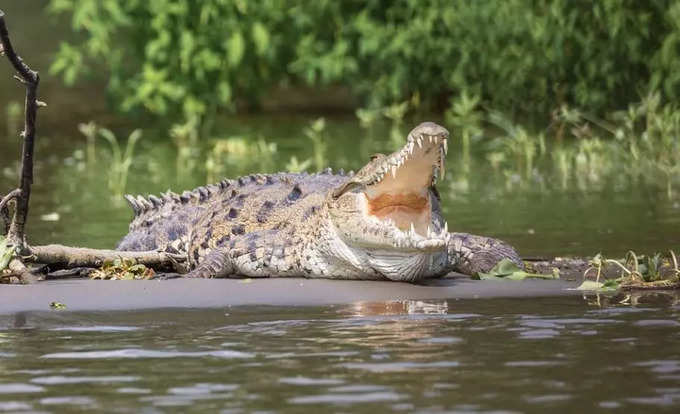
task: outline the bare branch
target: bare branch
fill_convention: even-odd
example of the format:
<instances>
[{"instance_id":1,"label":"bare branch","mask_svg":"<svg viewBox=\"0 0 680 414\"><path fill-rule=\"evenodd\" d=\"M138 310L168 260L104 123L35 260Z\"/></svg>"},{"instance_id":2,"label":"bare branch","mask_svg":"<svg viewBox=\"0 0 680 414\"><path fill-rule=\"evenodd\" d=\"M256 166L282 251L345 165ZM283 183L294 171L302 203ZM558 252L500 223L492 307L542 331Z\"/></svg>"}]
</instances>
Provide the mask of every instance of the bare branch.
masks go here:
<instances>
[{"instance_id":1,"label":"bare branch","mask_svg":"<svg viewBox=\"0 0 680 414\"><path fill-rule=\"evenodd\" d=\"M5 55L19 75L26 88L25 107L25 118L24 129L22 133L23 141L20 182L19 187L21 191L16 197L16 206L7 236L10 241L22 250L24 249L25 227L28 213L31 188L33 177L34 144L36 133L37 99L37 90L40 79L38 73L30 69L16 53L11 42L4 18L4 12L0 9L0 44Z\"/></svg>"},{"instance_id":2,"label":"bare branch","mask_svg":"<svg viewBox=\"0 0 680 414\"><path fill-rule=\"evenodd\" d=\"M0 221L3 225L1 234L7 234L9 230L10 220L9 215L9 211L7 208L7 204L12 200L16 198L20 194L21 190L19 189L15 189L9 193L4 197L0 201Z\"/></svg>"},{"instance_id":3,"label":"bare branch","mask_svg":"<svg viewBox=\"0 0 680 414\"><path fill-rule=\"evenodd\" d=\"M38 84L38 74L30 69L16 53L10 40L8 31L4 19L5 13L0 9L0 43L5 55L6 55L12 65L19 74L26 82Z\"/></svg>"},{"instance_id":4,"label":"bare branch","mask_svg":"<svg viewBox=\"0 0 680 414\"><path fill-rule=\"evenodd\" d=\"M20 195L21 191L20 189L15 189L9 193L1 199L0 200L0 211L6 207L7 203L13 199L17 198Z\"/></svg>"}]
</instances>

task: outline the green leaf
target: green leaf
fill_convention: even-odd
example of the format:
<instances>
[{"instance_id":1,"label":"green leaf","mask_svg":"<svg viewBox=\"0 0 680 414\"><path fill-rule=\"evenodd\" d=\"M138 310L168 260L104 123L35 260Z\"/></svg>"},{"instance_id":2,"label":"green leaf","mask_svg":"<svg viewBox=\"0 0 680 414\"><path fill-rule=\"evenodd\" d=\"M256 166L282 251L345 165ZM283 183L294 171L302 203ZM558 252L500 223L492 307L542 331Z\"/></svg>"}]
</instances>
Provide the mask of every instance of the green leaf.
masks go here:
<instances>
[{"instance_id":1,"label":"green leaf","mask_svg":"<svg viewBox=\"0 0 680 414\"><path fill-rule=\"evenodd\" d=\"M476 278L480 280L523 280L529 278L552 279L556 279L560 276L553 274L537 274L529 273L519 268L519 266L507 258L505 258L500 261L487 273L478 272Z\"/></svg>"},{"instance_id":2,"label":"green leaf","mask_svg":"<svg viewBox=\"0 0 680 414\"><path fill-rule=\"evenodd\" d=\"M0 236L0 271L4 270L8 265L11 260L14 256L16 251L16 246L8 246L8 240L4 236Z\"/></svg>"},{"instance_id":3,"label":"green leaf","mask_svg":"<svg viewBox=\"0 0 680 414\"><path fill-rule=\"evenodd\" d=\"M264 24L260 22L255 22L252 28L252 32L253 40L255 44L255 48L258 55L263 55L269 47L269 34Z\"/></svg>"},{"instance_id":4,"label":"green leaf","mask_svg":"<svg viewBox=\"0 0 680 414\"><path fill-rule=\"evenodd\" d=\"M58 302L54 301L49 304L50 308L51 308L55 310L63 310L67 308L65 304Z\"/></svg>"},{"instance_id":5,"label":"green leaf","mask_svg":"<svg viewBox=\"0 0 680 414\"><path fill-rule=\"evenodd\" d=\"M238 66L242 59L245 49L245 43L242 34L239 32L234 32L229 38L226 45L228 60L231 67L235 67Z\"/></svg>"},{"instance_id":6,"label":"green leaf","mask_svg":"<svg viewBox=\"0 0 680 414\"><path fill-rule=\"evenodd\" d=\"M572 290L589 291L603 292L612 291L616 291L619 286L619 281L612 279L610 280L606 280L604 283L591 280L584 280L582 284Z\"/></svg>"}]
</instances>

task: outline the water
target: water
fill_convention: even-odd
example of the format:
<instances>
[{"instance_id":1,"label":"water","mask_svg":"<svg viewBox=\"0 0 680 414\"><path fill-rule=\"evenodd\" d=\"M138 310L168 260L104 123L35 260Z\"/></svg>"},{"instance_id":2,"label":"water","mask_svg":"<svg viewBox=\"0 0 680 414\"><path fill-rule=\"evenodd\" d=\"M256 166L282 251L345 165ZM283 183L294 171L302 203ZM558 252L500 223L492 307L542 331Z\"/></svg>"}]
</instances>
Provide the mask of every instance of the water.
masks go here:
<instances>
[{"instance_id":1,"label":"water","mask_svg":"<svg viewBox=\"0 0 680 414\"><path fill-rule=\"evenodd\" d=\"M651 305L598 307L579 297L368 303L322 307L243 307L207 310L169 310L105 313L28 313L0 318L0 410L143 412L384 412L389 410L408 412L584 412L614 409L630 411L676 411L680 401L680 309L676 296Z\"/></svg>"},{"instance_id":2,"label":"water","mask_svg":"<svg viewBox=\"0 0 680 414\"><path fill-rule=\"evenodd\" d=\"M0 316L0 411L64 412L100 410L122 412L303 412L544 412L677 410L680 403L680 316L677 296L663 294L650 303L641 298L590 298L570 297L362 303L321 307L238 307L205 310L161 309L155 311L22 313ZM128 192L145 194L187 189L206 183L205 157L213 143L204 143L199 156L178 161L178 150L157 125L160 120L118 116L108 111L102 85L95 82L68 90L46 74L51 52L59 45L53 27L42 23L41 1L3 5L13 28L23 23L33 31L13 31L15 43L29 63L43 70L41 96L50 106L39 113L36 169L28 230L31 243L59 243L109 248L125 233L132 212L106 186L111 157L103 139L97 142L97 162L87 163L85 141L75 126L92 119L124 136L141 124L145 131L131 169ZM631 188L562 192L546 184L541 188L504 189L481 157L470 175L462 176L457 143L452 142L447 181L439 185L450 229L504 238L525 256L590 255L602 250L608 256L622 255L629 249L645 252L680 247L680 202L657 192ZM273 114L220 118L218 136L262 137L279 148L272 158L242 157L223 166L224 176L282 170L294 154L300 161L312 157L311 149L301 130L318 115ZM394 145L380 129L370 138L351 115L327 117L327 164L336 168L358 169L373 152L388 152ZM0 126L0 193L15 186L19 144L12 134L6 134L8 120L2 114ZM4 70L0 71L0 110L11 100L20 101L23 93Z\"/></svg>"}]
</instances>

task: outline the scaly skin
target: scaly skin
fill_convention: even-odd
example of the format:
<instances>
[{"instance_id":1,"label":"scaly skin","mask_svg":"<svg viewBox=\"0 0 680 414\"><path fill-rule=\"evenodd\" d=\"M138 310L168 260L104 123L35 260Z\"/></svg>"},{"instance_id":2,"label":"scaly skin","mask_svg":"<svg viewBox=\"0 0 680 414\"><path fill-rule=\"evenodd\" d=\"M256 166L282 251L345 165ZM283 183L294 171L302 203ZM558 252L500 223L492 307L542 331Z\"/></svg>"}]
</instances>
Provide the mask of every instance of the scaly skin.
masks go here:
<instances>
[{"instance_id":1,"label":"scaly skin","mask_svg":"<svg viewBox=\"0 0 680 414\"><path fill-rule=\"evenodd\" d=\"M435 186L436 177L443 174L448 131L436 124L424 122L410 133L405 148L389 156L377 155L356 174L333 173L329 170L316 174L281 173L266 175L256 174L196 189L179 195L169 192L160 198L152 196L148 198L126 196L136 214L129 232L118 245L119 250L159 250L178 255L187 255L187 277L225 277L236 275L255 277L295 277L413 281L441 276L453 271L470 275L491 269L500 259L508 258L522 266L518 255L510 246L496 239L459 233L449 233L439 207L440 199ZM414 226L410 233L405 226L409 220Z\"/></svg>"}]
</instances>

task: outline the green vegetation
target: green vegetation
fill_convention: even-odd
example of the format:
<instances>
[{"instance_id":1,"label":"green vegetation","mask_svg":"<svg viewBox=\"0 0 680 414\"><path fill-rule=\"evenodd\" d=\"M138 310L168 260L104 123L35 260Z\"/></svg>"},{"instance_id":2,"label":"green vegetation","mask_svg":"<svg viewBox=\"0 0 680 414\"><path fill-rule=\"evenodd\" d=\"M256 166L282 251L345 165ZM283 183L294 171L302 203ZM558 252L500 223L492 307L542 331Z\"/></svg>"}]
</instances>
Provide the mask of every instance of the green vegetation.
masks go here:
<instances>
[{"instance_id":1,"label":"green vegetation","mask_svg":"<svg viewBox=\"0 0 680 414\"><path fill-rule=\"evenodd\" d=\"M642 187L663 190L671 200L680 181L680 111L674 103L680 96L680 77L675 69L680 58L680 0L578 2L566 0L452 2L439 0L377 2L356 2L280 0L259 2L256 6L242 0L160 0L138 1L108 0L50 0L49 12L69 15L73 30L81 34L79 43L63 43L51 69L70 84L88 76L107 72L109 92L121 111L143 109L173 124L169 134L177 148L176 176L183 177L195 169L205 169L208 182L220 178L231 164L262 171L274 170L277 148L264 137L216 135L213 126L219 112L258 105L270 92L300 86L340 86L349 90L361 107L355 112L367 135L360 148L367 155L374 141L389 137L392 149L401 145L412 115L423 120L422 113L441 112L452 133L452 146L460 156L452 165L454 190L465 193L474 184L469 178L486 174L495 187L511 193L518 190L543 191L550 189L588 191ZM318 119L300 132L311 141L311 158L290 158L286 168L297 171L326 168L329 144L324 119ZM117 194L128 170L119 168L110 185ZM92 132L82 131L88 138L87 159L92 162L95 155Z\"/></svg>"},{"instance_id":2,"label":"green vegetation","mask_svg":"<svg viewBox=\"0 0 680 414\"><path fill-rule=\"evenodd\" d=\"M247 139L243 137L231 137L215 140L206 158L205 167L207 174L207 183L214 183L218 181L226 175L225 168L236 165L245 173L255 170L260 171L272 171L274 168L274 156L277 151L277 147L275 143L269 143L262 138L252 139Z\"/></svg>"},{"instance_id":3,"label":"green vegetation","mask_svg":"<svg viewBox=\"0 0 680 414\"><path fill-rule=\"evenodd\" d=\"M96 270L90 274L90 279L107 280L147 280L153 278L155 274L154 270L146 267L145 265L136 263L136 261L132 259L120 259L104 263L101 268Z\"/></svg>"},{"instance_id":4,"label":"green vegetation","mask_svg":"<svg viewBox=\"0 0 680 414\"><path fill-rule=\"evenodd\" d=\"M98 134L109 143L111 151L110 155L111 159L111 165L108 171L108 185L113 197L119 199L125 192L127 184L129 170L133 162L135 145L142 138L142 132L139 128L131 132L126 142L124 149L119 140L113 132L107 128L99 127L93 121L86 124L79 124L79 130L87 138L87 146L88 162L92 163L96 161L95 138Z\"/></svg>"},{"instance_id":5,"label":"green vegetation","mask_svg":"<svg viewBox=\"0 0 680 414\"><path fill-rule=\"evenodd\" d=\"M486 159L504 181L505 187L511 190L519 188L543 190L547 185L561 190L598 191L613 189L630 188L641 185L653 189L662 189L670 200L674 195L674 188L680 184L680 109L674 104L661 104L660 93L651 93L639 102L629 105L627 110L614 112L602 119L581 111L564 106L554 114L553 129L549 135L542 132L532 133L497 113L490 113L489 122L501 131L498 137L491 139L486 147Z\"/></svg>"},{"instance_id":6,"label":"green vegetation","mask_svg":"<svg viewBox=\"0 0 680 414\"><path fill-rule=\"evenodd\" d=\"M518 265L508 259L503 259L495 265L488 273L478 273L472 278L480 280L521 280L533 278L544 279L559 279L559 274L557 271L552 274L545 274L531 273L520 269Z\"/></svg>"},{"instance_id":7,"label":"green vegetation","mask_svg":"<svg viewBox=\"0 0 680 414\"><path fill-rule=\"evenodd\" d=\"M584 282L576 289L592 291L615 291L619 289L680 289L680 270L677 255L670 249L666 255L658 253L648 256L638 256L634 251L629 251L623 260L608 259L597 253L590 261L590 266L584 273ZM614 267L621 273L618 278L599 281L608 267ZM591 273L596 273L595 280L587 279Z\"/></svg>"},{"instance_id":8,"label":"green vegetation","mask_svg":"<svg viewBox=\"0 0 680 414\"><path fill-rule=\"evenodd\" d=\"M182 116L185 120L198 119L201 135L210 131L215 114L224 109L256 105L270 90L293 85L344 85L365 107L376 108L410 101L410 110L444 110L452 96L477 97L484 105L521 118L540 119L561 106L579 107L598 114L624 107L649 90L658 90L663 101L680 99L680 75L677 70L680 36L680 0L612 0L585 2L566 0L448 1L444 0L355 2L326 0L307 2L296 0L249 2L242 0L159 0L137 1L111 0L50 0L49 12L69 15L73 30L81 34L79 43L63 43L51 69L71 85L85 76L108 71L108 89L121 110L143 108L156 115ZM453 104L450 111L455 123L475 124L465 117L468 107ZM462 134L467 140L474 132L473 128Z\"/></svg>"},{"instance_id":9,"label":"green vegetation","mask_svg":"<svg viewBox=\"0 0 680 414\"><path fill-rule=\"evenodd\" d=\"M16 246L12 246L8 244L8 241L4 235L0 235L0 276L7 267L9 263L14 256L16 251Z\"/></svg>"}]
</instances>

